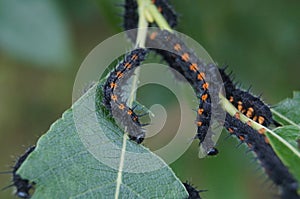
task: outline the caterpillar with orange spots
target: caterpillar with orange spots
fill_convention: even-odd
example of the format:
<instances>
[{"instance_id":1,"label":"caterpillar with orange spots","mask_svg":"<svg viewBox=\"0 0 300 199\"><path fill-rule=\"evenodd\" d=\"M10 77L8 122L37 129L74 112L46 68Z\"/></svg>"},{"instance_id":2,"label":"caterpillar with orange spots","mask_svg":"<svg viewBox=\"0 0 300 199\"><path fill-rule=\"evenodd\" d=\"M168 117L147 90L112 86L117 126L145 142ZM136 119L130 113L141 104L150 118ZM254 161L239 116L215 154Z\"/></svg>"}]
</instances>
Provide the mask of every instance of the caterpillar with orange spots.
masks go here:
<instances>
[{"instance_id":1,"label":"caterpillar with orange spots","mask_svg":"<svg viewBox=\"0 0 300 199\"><path fill-rule=\"evenodd\" d=\"M278 157L271 146L266 143L264 135L255 130L249 125L240 121L238 118L231 116L227 113L224 126L229 132L237 137L243 142L245 142L248 146L256 155L261 164L265 170L270 179L280 188L281 192L281 197L284 199L298 199L300 198L297 192L298 186L297 182L287 169L282 162Z\"/></svg>"},{"instance_id":2,"label":"caterpillar with orange spots","mask_svg":"<svg viewBox=\"0 0 300 199\"><path fill-rule=\"evenodd\" d=\"M167 21L171 28L174 28L177 24L177 14L170 4L168 0L152 0L152 2L157 8L160 13L161 11L161 13Z\"/></svg>"},{"instance_id":3,"label":"caterpillar with orange spots","mask_svg":"<svg viewBox=\"0 0 300 199\"><path fill-rule=\"evenodd\" d=\"M272 113L268 105L267 105L259 98L254 96L247 91L242 90L237 88L236 87L233 83L229 75L226 74L226 68L222 69L219 69L220 74L223 80L224 85L226 92L226 98L243 114L244 114L250 119L266 127L267 127L272 123L274 123L272 116ZM265 141L268 145L268 141L267 137L264 137ZM264 132L259 132L264 136Z\"/></svg>"},{"instance_id":4,"label":"caterpillar with orange spots","mask_svg":"<svg viewBox=\"0 0 300 199\"><path fill-rule=\"evenodd\" d=\"M199 100L199 105L197 111L197 116L196 120L197 130L196 138L200 139L200 143L203 143L203 147L207 155L214 155L218 154L218 150L213 146L215 145L212 140L212 136L207 137L207 134L213 135L209 128L211 117L211 105L212 103L211 98L211 94L216 94L213 96L219 96L214 92L218 92L214 89L210 89L210 84L206 80L207 76L207 68L209 68L206 63L199 59L184 43L184 42L175 35L167 31L160 31L156 32L152 32L149 36L148 45L153 46L152 50L153 50L162 56L169 66L177 71L184 76L193 88ZM162 46L165 49L170 49L174 52L165 51L167 50L161 50Z\"/></svg>"},{"instance_id":5,"label":"caterpillar with orange spots","mask_svg":"<svg viewBox=\"0 0 300 199\"><path fill-rule=\"evenodd\" d=\"M169 66L176 70L183 75L192 86L197 94L200 101L199 106L197 110L197 117L196 121L197 127L197 133L196 137L200 140L200 143L203 143L206 138L204 149L208 155L214 155L218 154L218 150L213 146L215 145L211 137L206 137L209 129L209 125L211 118L211 102L210 95L208 91L209 85L205 80L205 75L206 75L204 71L199 71L199 69L203 64L186 45L182 42L178 43L178 39L171 34L165 31L155 35L159 37L153 37L154 33L150 36L148 40L151 44L148 43L147 46L155 45L162 47L160 41L165 41L168 36L170 40L165 43L167 46L174 45L174 48L177 54L180 54L180 56L166 51L159 50L159 48L153 48L156 52L162 55L164 59L168 62ZM138 20L137 6L137 2L133 0L125 0L124 28L127 30L137 28ZM170 26L174 27L177 23L177 16L175 12L172 8L167 1L159 0L155 0L151 2L156 5L158 9L166 19ZM129 32L128 37L133 41L135 40L136 34L135 32ZM212 131L208 133L213 134ZM159 41L156 44L155 41Z\"/></svg>"},{"instance_id":6,"label":"caterpillar with orange spots","mask_svg":"<svg viewBox=\"0 0 300 199\"><path fill-rule=\"evenodd\" d=\"M123 99L122 94L122 90L120 89L124 83L134 70L134 69L138 67L145 58L148 51L143 48L137 48L128 53L124 58L109 75L103 87L103 91L104 95L103 102L106 107L114 117L120 125L121 124L129 134L129 138L139 144L144 140L145 133L139 120L139 116L135 113L133 108L128 107L126 104L127 99Z\"/></svg>"},{"instance_id":7,"label":"caterpillar with orange spots","mask_svg":"<svg viewBox=\"0 0 300 199\"><path fill-rule=\"evenodd\" d=\"M266 173L275 184L280 187L282 199L299 199L299 195L297 194L298 184L294 178L276 154L269 143L262 130L259 131L255 130L250 126L252 122L244 123L239 120L239 112L233 117L227 114L226 117L224 126L229 132L237 137L249 147L256 155L261 164L265 169ZM167 37L162 36L160 40L167 41L162 45L171 45L173 48L180 56L173 53L157 49L154 49L157 53L161 55L168 64L186 77L191 85L196 89L201 89L205 90L204 94L210 89L211 85L206 85L205 76L206 78L206 73L203 74L196 72L199 65L193 64L195 59L197 59L189 49L179 40L174 39L170 41ZM226 97L238 110L249 118L265 126L269 126L273 121L271 112L269 107L262 102L259 98L252 95L248 92L236 88L229 76L225 72L225 70L221 69L219 71L223 80L226 93ZM197 124L199 121L199 115L210 115L212 106L211 108L210 103L204 103L205 109L198 109ZM158 33L149 35L149 39L154 41L162 35ZM203 131L199 131L198 127L197 135L200 140L207 135ZM200 74L204 81L199 82L191 80L196 78ZM208 117L200 118L200 119L204 119L201 125L206 126ZM199 99L208 102L209 96L202 98L200 93Z\"/></svg>"},{"instance_id":8,"label":"caterpillar with orange spots","mask_svg":"<svg viewBox=\"0 0 300 199\"><path fill-rule=\"evenodd\" d=\"M270 144L268 139L265 135L265 130L261 129L257 131L252 128L250 120L247 124L240 121L239 116L240 113L236 113L234 118L227 114L224 125L228 132L235 135L240 141L245 142L248 146L255 154L269 177L281 190L281 197L285 199L300 199L299 195L297 194L298 184L297 182L276 154ZM238 110L249 118L267 127L274 122L272 118L272 113L269 107L260 100L259 98L252 95L248 92L236 88L229 75L226 74L225 69L220 69L219 71L222 77L226 91L226 97Z\"/></svg>"},{"instance_id":9,"label":"caterpillar with orange spots","mask_svg":"<svg viewBox=\"0 0 300 199\"><path fill-rule=\"evenodd\" d=\"M219 69L219 72L222 78L224 83L224 87L226 90L226 97L240 112L244 114L249 118L267 127L274 122L272 117L272 113L268 105L267 105L258 97L256 97L249 93L249 91L246 91L236 88L229 75L226 74L226 68L222 68L224 69Z\"/></svg>"}]
</instances>

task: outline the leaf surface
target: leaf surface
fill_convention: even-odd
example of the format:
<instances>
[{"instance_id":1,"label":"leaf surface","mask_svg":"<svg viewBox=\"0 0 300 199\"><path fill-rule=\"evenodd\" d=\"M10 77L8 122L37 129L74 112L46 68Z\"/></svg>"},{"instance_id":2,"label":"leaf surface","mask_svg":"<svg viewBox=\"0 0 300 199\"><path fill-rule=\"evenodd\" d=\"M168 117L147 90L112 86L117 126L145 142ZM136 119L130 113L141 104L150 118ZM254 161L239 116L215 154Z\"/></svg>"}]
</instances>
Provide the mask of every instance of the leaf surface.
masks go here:
<instances>
[{"instance_id":1,"label":"leaf surface","mask_svg":"<svg viewBox=\"0 0 300 199\"><path fill-rule=\"evenodd\" d=\"M125 139L126 145L126 150L122 156L123 139L124 135L122 131L107 114L107 110L102 105L102 92L95 92L98 86L94 86L72 106L72 108L66 111L61 118L53 124L48 132L40 138L35 149L26 160L18 171L21 176L36 183L36 188L32 198L115 198L117 192L119 198L186 198L188 195L179 179L175 175L169 167L158 157L141 145L138 145L131 141ZM120 183L120 190L116 191L117 183ZM101 86L99 86L97 91L101 91ZM121 182L119 178L121 173Z\"/></svg>"}]
</instances>

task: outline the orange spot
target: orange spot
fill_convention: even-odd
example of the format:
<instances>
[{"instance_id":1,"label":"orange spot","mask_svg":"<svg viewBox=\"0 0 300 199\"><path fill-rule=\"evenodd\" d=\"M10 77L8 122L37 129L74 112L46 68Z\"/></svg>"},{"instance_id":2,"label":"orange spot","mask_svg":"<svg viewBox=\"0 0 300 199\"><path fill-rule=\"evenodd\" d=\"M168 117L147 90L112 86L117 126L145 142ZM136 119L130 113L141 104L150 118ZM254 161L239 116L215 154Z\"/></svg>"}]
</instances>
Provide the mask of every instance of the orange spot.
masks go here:
<instances>
[{"instance_id":1,"label":"orange spot","mask_svg":"<svg viewBox=\"0 0 300 199\"><path fill-rule=\"evenodd\" d=\"M207 90L209 86L209 82L208 84L207 82L202 85L202 86L204 90Z\"/></svg>"},{"instance_id":2,"label":"orange spot","mask_svg":"<svg viewBox=\"0 0 300 199\"><path fill-rule=\"evenodd\" d=\"M135 54L132 56L132 60L137 60L138 59L138 55Z\"/></svg>"},{"instance_id":3,"label":"orange spot","mask_svg":"<svg viewBox=\"0 0 300 199\"><path fill-rule=\"evenodd\" d=\"M248 143L247 144L249 148L252 148L252 144Z\"/></svg>"},{"instance_id":4,"label":"orange spot","mask_svg":"<svg viewBox=\"0 0 300 199\"><path fill-rule=\"evenodd\" d=\"M132 115L133 113L131 109L130 108L127 112L128 115Z\"/></svg>"},{"instance_id":5,"label":"orange spot","mask_svg":"<svg viewBox=\"0 0 300 199\"><path fill-rule=\"evenodd\" d=\"M200 121L198 121L197 124L197 126L202 126L202 122Z\"/></svg>"},{"instance_id":6,"label":"orange spot","mask_svg":"<svg viewBox=\"0 0 300 199\"><path fill-rule=\"evenodd\" d=\"M234 133L233 129L232 128L228 128L228 130L230 133Z\"/></svg>"},{"instance_id":7,"label":"orange spot","mask_svg":"<svg viewBox=\"0 0 300 199\"><path fill-rule=\"evenodd\" d=\"M183 60L187 62L188 60L189 62L189 54L188 53L184 53L181 57Z\"/></svg>"},{"instance_id":8,"label":"orange spot","mask_svg":"<svg viewBox=\"0 0 300 199\"><path fill-rule=\"evenodd\" d=\"M134 116L133 119L135 121L137 121L138 117L137 119L137 116Z\"/></svg>"},{"instance_id":9,"label":"orange spot","mask_svg":"<svg viewBox=\"0 0 300 199\"><path fill-rule=\"evenodd\" d=\"M254 116L253 119L255 122L257 120L257 116Z\"/></svg>"},{"instance_id":10,"label":"orange spot","mask_svg":"<svg viewBox=\"0 0 300 199\"><path fill-rule=\"evenodd\" d=\"M179 51L181 50L181 45L177 43L177 44L174 45L174 50Z\"/></svg>"},{"instance_id":11,"label":"orange spot","mask_svg":"<svg viewBox=\"0 0 300 199\"><path fill-rule=\"evenodd\" d=\"M125 107L124 104L120 104L119 107L119 109L124 110Z\"/></svg>"},{"instance_id":12,"label":"orange spot","mask_svg":"<svg viewBox=\"0 0 300 199\"><path fill-rule=\"evenodd\" d=\"M258 122L259 124L263 124L265 120L265 118L261 116L258 117Z\"/></svg>"},{"instance_id":13,"label":"orange spot","mask_svg":"<svg viewBox=\"0 0 300 199\"><path fill-rule=\"evenodd\" d=\"M236 112L234 116L236 119L240 119L240 113Z\"/></svg>"},{"instance_id":14,"label":"orange spot","mask_svg":"<svg viewBox=\"0 0 300 199\"><path fill-rule=\"evenodd\" d=\"M150 39L153 40L155 39L158 33L156 32L154 32L150 34Z\"/></svg>"},{"instance_id":15,"label":"orange spot","mask_svg":"<svg viewBox=\"0 0 300 199\"><path fill-rule=\"evenodd\" d=\"M198 69L198 67L196 63L192 63L189 67L191 71L196 72Z\"/></svg>"},{"instance_id":16,"label":"orange spot","mask_svg":"<svg viewBox=\"0 0 300 199\"><path fill-rule=\"evenodd\" d=\"M247 121L247 125L251 126L252 125L251 121Z\"/></svg>"},{"instance_id":17,"label":"orange spot","mask_svg":"<svg viewBox=\"0 0 300 199\"><path fill-rule=\"evenodd\" d=\"M113 88L111 89L116 88L117 84L112 82L111 84L110 82L110 88Z\"/></svg>"},{"instance_id":18,"label":"orange spot","mask_svg":"<svg viewBox=\"0 0 300 199\"><path fill-rule=\"evenodd\" d=\"M200 109L199 107L198 112L199 113L197 114L202 115L204 111L204 109Z\"/></svg>"},{"instance_id":19,"label":"orange spot","mask_svg":"<svg viewBox=\"0 0 300 199\"><path fill-rule=\"evenodd\" d=\"M246 139L242 136L239 136L239 138L242 142L243 141Z\"/></svg>"},{"instance_id":20,"label":"orange spot","mask_svg":"<svg viewBox=\"0 0 300 199\"><path fill-rule=\"evenodd\" d=\"M244 109L240 112L245 113L247 111Z\"/></svg>"},{"instance_id":21,"label":"orange spot","mask_svg":"<svg viewBox=\"0 0 300 199\"><path fill-rule=\"evenodd\" d=\"M258 130L259 134L260 134L264 135L266 131L264 128L262 128Z\"/></svg>"},{"instance_id":22,"label":"orange spot","mask_svg":"<svg viewBox=\"0 0 300 199\"><path fill-rule=\"evenodd\" d=\"M160 7L157 8L159 12L162 12L162 8Z\"/></svg>"},{"instance_id":23,"label":"orange spot","mask_svg":"<svg viewBox=\"0 0 300 199\"><path fill-rule=\"evenodd\" d=\"M155 2L155 0L152 0L153 5Z\"/></svg>"},{"instance_id":24,"label":"orange spot","mask_svg":"<svg viewBox=\"0 0 300 199\"><path fill-rule=\"evenodd\" d=\"M252 117L253 112L253 108L248 108L246 115L248 118Z\"/></svg>"},{"instance_id":25,"label":"orange spot","mask_svg":"<svg viewBox=\"0 0 300 199\"><path fill-rule=\"evenodd\" d=\"M123 77L123 73L119 71L117 72L117 76L119 79Z\"/></svg>"},{"instance_id":26,"label":"orange spot","mask_svg":"<svg viewBox=\"0 0 300 199\"><path fill-rule=\"evenodd\" d=\"M125 68L129 69L130 68L132 64L131 64L127 62L128 63L125 63L124 67L125 65Z\"/></svg>"},{"instance_id":27,"label":"orange spot","mask_svg":"<svg viewBox=\"0 0 300 199\"><path fill-rule=\"evenodd\" d=\"M231 95L229 100L231 103L235 101L234 100L233 95L232 97Z\"/></svg>"},{"instance_id":28,"label":"orange spot","mask_svg":"<svg viewBox=\"0 0 300 199\"><path fill-rule=\"evenodd\" d=\"M203 81L205 78L205 73L201 72L197 75L197 79L201 81Z\"/></svg>"},{"instance_id":29,"label":"orange spot","mask_svg":"<svg viewBox=\"0 0 300 199\"><path fill-rule=\"evenodd\" d=\"M269 139L266 137L265 136L265 141L268 145L270 143Z\"/></svg>"},{"instance_id":30,"label":"orange spot","mask_svg":"<svg viewBox=\"0 0 300 199\"><path fill-rule=\"evenodd\" d=\"M205 95L202 95L201 99L203 100L201 101L206 101L208 97L208 94L203 94Z\"/></svg>"},{"instance_id":31,"label":"orange spot","mask_svg":"<svg viewBox=\"0 0 300 199\"><path fill-rule=\"evenodd\" d=\"M238 105L238 107L237 107L239 111L242 111L243 107L242 105Z\"/></svg>"},{"instance_id":32,"label":"orange spot","mask_svg":"<svg viewBox=\"0 0 300 199\"><path fill-rule=\"evenodd\" d=\"M242 103L241 101L238 101L238 107L237 107L239 111L242 111L243 108Z\"/></svg>"},{"instance_id":33,"label":"orange spot","mask_svg":"<svg viewBox=\"0 0 300 199\"><path fill-rule=\"evenodd\" d=\"M118 98L117 95L111 95L111 98L113 101L117 101Z\"/></svg>"}]
</instances>

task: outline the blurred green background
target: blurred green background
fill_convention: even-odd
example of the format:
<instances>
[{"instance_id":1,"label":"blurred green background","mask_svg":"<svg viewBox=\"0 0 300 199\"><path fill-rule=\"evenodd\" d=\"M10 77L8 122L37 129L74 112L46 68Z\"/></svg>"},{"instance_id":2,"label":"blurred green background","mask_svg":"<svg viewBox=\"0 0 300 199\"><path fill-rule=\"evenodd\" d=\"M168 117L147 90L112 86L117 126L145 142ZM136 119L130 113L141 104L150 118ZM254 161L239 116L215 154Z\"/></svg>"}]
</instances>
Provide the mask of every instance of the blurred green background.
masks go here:
<instances>
[{"instance_id":1,"label":"blurred green background","mask_svg":"<svg viewBox=\"0 0 300 199\"><path fill-rule=\"evenodd\" d=\"M0 171L9 170L16 158L25 151L28 146L35 144L37 140L62 113L71 106L73 82L80 64L88 53L100 42L122 30L120 25L122 21L118 14L122 14L122 9L115 6L122 1L112 0L67 1L35 0L22 1L12 0L0 0L0 88L1 92L0 103ZM203 45L217 63L221 65L228 64L234 72L236 79L245 87L252 85L254 94L263 93L263 97L267 103L274 104L287 97L291 97L293 90L300 90L299 76L300 72L299 58L300 46L300 2L296 0L283 1L277 0L251 0L240 1L236 0L222 1L187 0L183 1L173 0L174 7L180 15L178 30L190 36ZM235 199L246 198L272 198L276 192L276 188L268 181L264 183L266 178L261 169L255 170L257 163L251 164L252 155L245 155L245 147L236 148L238 142L231 138L225 140L221 138L219 144L220 154L217 158L197 159L197 142L179 159L171 166L182 181L189 180L200 189L209 189L201 195L206 199L225 198ZM0 175L0 188L10 184L10 175ZM11 189L0 192L0 198L14 198ZM156 99L155 94L148 97ZM225 132L222 137L226 136Z\"/></svg>"}]
</instances>

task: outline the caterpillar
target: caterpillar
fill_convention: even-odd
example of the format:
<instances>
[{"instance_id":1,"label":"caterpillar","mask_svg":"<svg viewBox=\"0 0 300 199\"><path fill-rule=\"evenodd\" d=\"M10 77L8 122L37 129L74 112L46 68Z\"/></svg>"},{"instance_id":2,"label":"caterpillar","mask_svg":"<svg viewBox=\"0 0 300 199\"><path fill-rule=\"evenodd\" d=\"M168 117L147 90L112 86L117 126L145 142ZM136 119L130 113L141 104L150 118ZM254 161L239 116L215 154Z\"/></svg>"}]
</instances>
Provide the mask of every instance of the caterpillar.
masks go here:
<instances>
[{"instance_id":1,"label":"caterpillar","mask_svg":"<svg viewBox=\"0 0 300 199\"><path fill-rule=\"evenodd\" d=\"M265 136L263 131L257 131L247 124L245 124L238 119L238 113L235 118L227 114L224 126L228 131L236 136L243 142L245 142L256 155L264 168L267 174L273 182L281 188L281 194L282 198L290 198L294 199L299 198L297 192L298 184L278 157L272 148ZM226 93L226 98L241 112L251 119L267 127L274 122L272 118L272 114L269 107L262 102L259 98L254 96L248 92L236 88L229 76L226 74L224 69L219 69L219 73L221 74L223 80ZM161 55L168 64L182 74L188 79L193 79L197 73L192 72L188 73L189 70L192 70L193 65L187 62L195 59L187 48L182 43L178 42L180 40L165 39L168 37L162 36L157 31L149 35L149 39L154 41L159 37L161 37L163 41L167 41L162 45L173 45L173 49L182 55L177 57L174 53L155 49L156 52ZM200 140L207 135L201 132L196 135L200 136ZM197 87L196 81L188 81L195 87ZM207 109L207 114L211 114L209 108ZM203 86L206 82L202 81L200 85ZM199 112L203 113L202 110Z\"/></svg>"},{"instance_id":2,"label":"caterpillar","mask_svg":"<svg viewBox=\"0 0 300 199\"><path fill-rule=\"evenodd\" d=\"M224 82L224 86L226 93L226 97L241 113L245 114L248 118L257 122L267 127L274 122L272 117L272 113L269 107L258 97L256 97L251 94L247 91L242 90L237 88L236 87L233 83L229 75L226 74L226 68L221 69L220 67L219 72Z\"/></svg>"},{"instance_id":3,"label":"caterpillar","mask_svg":"<svg viewBox=\"0 0 300 199\"><path fill-rule=\"evenodd\" d=\"M23 163L27 158L29 155L29 154L33 152L35 148L35 146L30 146L32 147L28 148L22 156L18 158L14 166L12 171L4 172L1 173L12 173L12 184L2 189L3 190L13 186L16 188L16 193L15 193L19 198L23 198L27 199L31 197L29 192L33 187L36 184L33 182L29 182L29 180L25 179L24 179L19 175L16 173Z\"/></svg>"},{"instance_id":4,"label":"caterpillar","mask_svg":"<svg viewBox=\"0 0 300 199\"><path fill-rule=\"evenodd\" d=\"M123 26L125 30L129 30L137 28L138 20L137 6L138 7L136 0L125 0L124 8L123 21Z\"/></svg>"},{"instance_id":5,"label":"caterpillar","mask_svg":"<svg viewBox=\"0 0 300 199\"><path fill-rule=\"evenodd\" d=\"M124 9L125 10L123 16L123 29L127 31L127 35L132 42L134 42L136 38L137 33L135 29L138 27L138 18L139 18L137 10L138 5L136 0L125 0ZM151 1L157 8L165 18L170 26L173 28L177 25L177 15L175 11L169 3L168 0L151 0ZM154 24L150 24L150 26L152 25Z\"/></svg>"},{"instance_id":6,"label":"caterpillar","mask_svg":"<svg viewBox=\"0 0 300 199\"><path fill-rule=\"evenodd\" d=\"M210 105L211 101L210 96L208 90L209 84L205 80L205 72L199 72L198 68L203 66L203 62L200 62L198 58L181 42L179 43L175 41L176 37L174 37L166 31L163 31L162 34L153 33L150 37L151 45L155 45L153 40L157 39L159 44L160 40L164 40L166 36L167 37L171 38L170 42L174 45L174 48L179 55L181 52L181 56L154 48L151 50L155 50L158 53L162 55L164 59L168 62L169 66L173 68L183 75L192 86L197 94L200 101L199 106L197 110L197 116L196 123L198 127L196 137L199 138L201 144L203 142L209 129L209 123L211 119L211 109ZM124 28L127 30L137 27L138 20L137 5L136 1L132 0L125 0ZM170 26L175 26L175 23L170 23L171 22L177 21L177 16L175 12L167 2L167 1L156 0L151 2L155 4L170 24ZM214 146L213 140L209 137L204 148L208 156L209 155L218 155L218 150ZM129 32L128 36L133 42L136 34L132 36L132 32ZM154 35L162 37L160 38L154 37ZM174 13L172 14L166 14L168 13ZM129 19L127 18L132 17Z\"/></svg>"},{"instance_id":7,"label":"caterpillar","mask_svg":"<svg viewBox=\"0 0 300 199\"><path fill-rule=\"evenodd\" d=\"M189 183L187 182L183 183L183 184L185 187L189 195L190 196L186 199L201 199L200 195L199 194L200 192L204 192L202 190L198 190Z\"/></svg>"},{"instance_id":8,"label":"caterpillar","mask_svg":"<svg viewBox=\"0 0 300 199\"><path fill-rule=\"evenodd\" d=\"M255 154L269 177L275 184L281 188L281 197L283 198L296 199L300 196L297 194L298 184L285 166L276 154L269 143L269 141L265 135L263 129L256 131L251 126L251 121L249 125L242 122L238 119L238 112L236 118L226 114L225 127L229 133L233 134L241 141L246 143ZM272 113L269 107L260 100L259 98L252 95L248 92L236 88L229 75L225 73L226 68L220 69L219 70L223 80L226 91L226 97L238 110L249 118L267 127L273 122Z\"/></svg>"},{"instance_id":9,"label":"caterpillar","mask_svg":"<svg viewBox=\"0 0 300 199\"><path fill-rule=\"evenodd\" d=\"M219 68L219 72L223 80L227 99L240 111L246 115L249 118L267 127L274 122L272 118L272 114L269 107L262 102L259 98L252 95L248 92L240 89L234 88L236 87L232 82L229 76L225 72L226 67L223 69ZM153 49L159 54L160 54L169 65L170 66L178 71L183 74L187 77L190 75L184 71L186 70L181 68L184 63L180 63L176 57L170 53L157 49ZM197 135L201 144L205 138L206 134L205 128L204 131L198 131ZM178 48L181 48L182 44L178 38L177 41L173 43L173 46L176 51L178 51ZM213 155L217 154L217 149L213 148L213 147L208 150L208 154ZM209 124L206 122L202 125L206 126ZM154 37L153 35L158 33L153 33L152 38ZM185 53L189 50L185 49ZM167 21L171 20L172 18L168 20L167 17ZM151 39L151 35L150 38Z\"/></svg>"},{"instance_id":10,"label":"caterpillar","mask_svg":"<svg viewBox=\"0 0 300 199\"><path fill-rule=\"evenodd\" d=\"M152 2L157 8L160 13L161 11L161 13L167 21L171 28L175 28L173 27L177 26L177 14L170 4L169 4L168 0L152 0Z\"/></svg>"},{"instance_id":11,"label":"caterpillar","mask_svg":"<svg viewBox=\"0 0 300 199\"><path fill-rule=\"evenodd\" d=\"M126 104L126 101L122 97L122 92L119 88L127 78L131 76L130 74L134 69L138 67L145 58L146 54L147 54L147 50L143 48L137 48L128 53L124 58L109 75L103 87L103 91L104 95L103 102L106 107L115 118L121 125L125 127L129 135L129 138L139 144L144 140L145 134L144 130L142 128L143 124L141 124L139 120L139 116L135 113L133 108L129 108Z\"/></svg>"},{"instance_id":12,"label":"caterpillar","mask_svg":"<svg viewBox=\"0 0 300 199\"><path fill-rule=\"evenodd\" d=\"M197 111L197 116L196 120L197 130L196 138L200 139L200 143L203 143L206 138L204 149L208 155L217 155L219 151L215 148L211 137L206 137L207 134L213 135L209 128L211 117L211 105L212 103L211 98L211 94L216 94L216 89L209 89L210 85L206 80L207 74L206 68L207 66L204 62L197 58L197 57L176 35L168 32L169 31L163 31L159 32L152 32L149 37L149 41L150 45L154 46L153 50L162 56L169 66L177 71L183 75L193 88L199 100L199 105ZM172 49L174 53L159 49L163 47L166 49Z\"/></svg>"},{"instance_id":13,"label":"caterpillar","mask_svg":"<svg viewBox=\"0 0 300 199\"><path fill-rule=\"evenodd\" d=\"M249 125L240 121L238 118L231 116L227 113L224 125L228 132L235 135L239 139L247 144L250 149L255 153L258 159L269 177L275 184L281 188L281 197L284 199L300 199L299 195L297 194L298 184L294 178L289 172L282 162L278 157L270 145L266 143L264 135L255 130Z\"/></svg>"}]
</instances>

